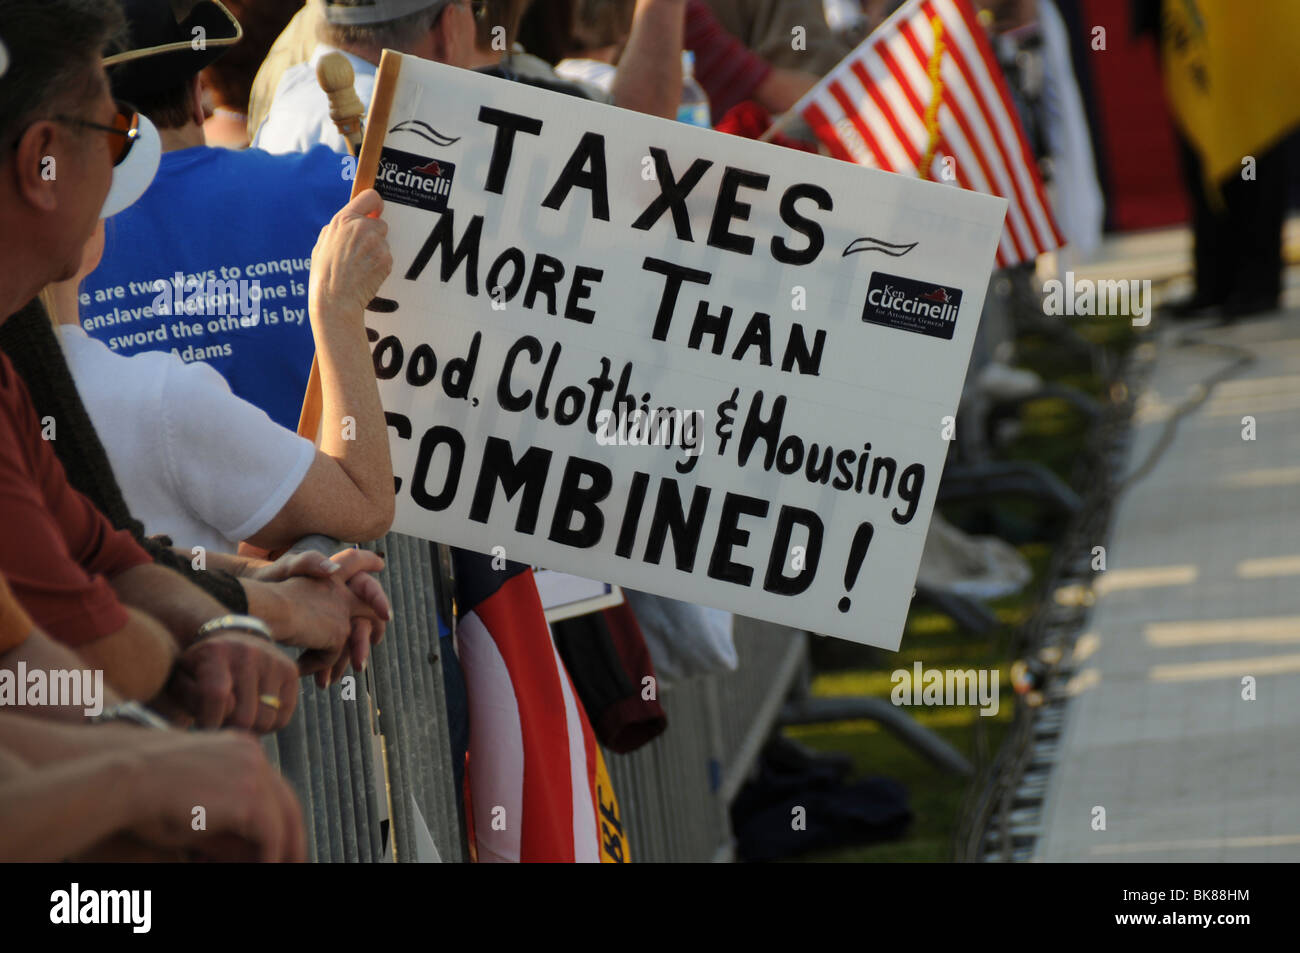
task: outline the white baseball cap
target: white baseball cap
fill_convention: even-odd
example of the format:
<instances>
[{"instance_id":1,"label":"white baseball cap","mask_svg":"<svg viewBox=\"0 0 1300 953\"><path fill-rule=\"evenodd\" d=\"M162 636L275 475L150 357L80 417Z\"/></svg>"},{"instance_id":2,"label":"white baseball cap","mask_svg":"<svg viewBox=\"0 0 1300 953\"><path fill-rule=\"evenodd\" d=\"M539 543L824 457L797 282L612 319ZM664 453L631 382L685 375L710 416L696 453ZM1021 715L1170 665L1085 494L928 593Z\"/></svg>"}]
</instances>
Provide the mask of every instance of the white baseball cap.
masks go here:
<instances>
[{"instance_id":1,"label":"white baseball cap","mask_svg":"<svg viewBox=\"0 0 1300 953\"><path fill-rule=\"evenodd\" d=\"M113 168L112 182L100 215L101 219L108 218L126 209L141 197L149 187L158 169L162 152L160 136L154 124L142 113L138 115L138 135L124 159Z\"/></svg>"}]
</instances>

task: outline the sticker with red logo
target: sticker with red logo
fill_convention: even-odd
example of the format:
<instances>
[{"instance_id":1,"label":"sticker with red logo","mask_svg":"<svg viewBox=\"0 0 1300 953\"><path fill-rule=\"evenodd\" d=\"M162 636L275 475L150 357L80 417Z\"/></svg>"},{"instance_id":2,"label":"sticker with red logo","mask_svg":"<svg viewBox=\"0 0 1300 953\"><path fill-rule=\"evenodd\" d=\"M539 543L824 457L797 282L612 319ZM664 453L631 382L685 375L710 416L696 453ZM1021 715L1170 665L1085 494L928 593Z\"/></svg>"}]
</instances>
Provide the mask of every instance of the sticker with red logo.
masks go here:
<instances>
[{"instance_id":1,"label":"sticker with red logo","mask_svg":"<svg viewBox=\"0 0 1300 953\"><path fill-rule=\"evenodd\" d=\"M385 200L422 209L441 212L447 208L455 167L453 163L386 147L382 150L373 186Z\"/></svg>"},{"instance_id":2,"label":"sticker with red logo","mask_svg":"<svg viewBox=\"0 0 1300 953\"><path fill-rule=\"evenodd\" d=\"M963 292L955 288L874 271L870 281L862 317L865 322L952 340Z\"/></svg>"}]
</instances>

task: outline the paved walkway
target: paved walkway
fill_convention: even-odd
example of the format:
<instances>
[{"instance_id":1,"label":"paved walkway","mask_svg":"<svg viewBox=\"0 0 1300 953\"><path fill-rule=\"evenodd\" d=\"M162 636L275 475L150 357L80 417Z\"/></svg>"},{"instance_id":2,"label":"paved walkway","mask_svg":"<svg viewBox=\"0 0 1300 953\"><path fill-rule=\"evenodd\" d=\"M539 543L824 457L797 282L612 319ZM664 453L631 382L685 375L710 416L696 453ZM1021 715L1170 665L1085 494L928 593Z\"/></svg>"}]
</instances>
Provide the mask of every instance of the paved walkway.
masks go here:
<instances>
[{"instance_id":1,"label":"paved walkway","mask_svg":"<svg viewBox=\"0 0 1300 953\"><path fill-rule=\"evenodd\" d=\"M1233 360L1233 352L1188 344L1189 337L1251 351L1256 361L1214 388L1207 400L1183 420L1155 468L1128 490L1116 509L1096 606L1076 651L1078 673L1057 764L1053 770L1035 859L1053 861L1300 861L1300 290L1294 268L1283 312L1227 329L1156 321L1154 366L1138 407L1129 472L1156 446L1173 409L1197 393L1199 383ZM1243 417L1254 417L1255 440L1243 440ZM1092 829L1096 807L1105 808L1105 830ZM1243 699L1247 677L1254 680L1255 700Z\"/></svg>"}]
</instances>

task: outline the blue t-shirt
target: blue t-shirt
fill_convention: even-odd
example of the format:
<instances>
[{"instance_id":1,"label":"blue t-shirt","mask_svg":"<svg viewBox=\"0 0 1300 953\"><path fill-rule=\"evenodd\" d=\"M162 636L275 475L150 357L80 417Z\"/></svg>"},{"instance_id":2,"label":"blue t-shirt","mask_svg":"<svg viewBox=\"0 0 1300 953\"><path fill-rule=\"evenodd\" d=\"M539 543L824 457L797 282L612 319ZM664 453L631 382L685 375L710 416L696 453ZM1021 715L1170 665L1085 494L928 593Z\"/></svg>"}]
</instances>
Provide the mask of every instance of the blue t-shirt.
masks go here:
<instances>
[{"instance_id":1,"label":"blue t-shirt","mask_svg":"<svg viewBox=\"0 0 1300 953\"><path fill-rule=\"evenodd\" d=\"M103 262L83 283L80 300L80 321L86 332L123 355L168 349L185 361L204 360L224 376L234 393L264 410L276 422L295 430L315 347L306 309L310 256L320 230L349 199L354 162L322 146L304 154L272 155L256 149L238 151L200 146L164 154L155 180L140 201L108 221Z\"/></svg>"}]
</instances>

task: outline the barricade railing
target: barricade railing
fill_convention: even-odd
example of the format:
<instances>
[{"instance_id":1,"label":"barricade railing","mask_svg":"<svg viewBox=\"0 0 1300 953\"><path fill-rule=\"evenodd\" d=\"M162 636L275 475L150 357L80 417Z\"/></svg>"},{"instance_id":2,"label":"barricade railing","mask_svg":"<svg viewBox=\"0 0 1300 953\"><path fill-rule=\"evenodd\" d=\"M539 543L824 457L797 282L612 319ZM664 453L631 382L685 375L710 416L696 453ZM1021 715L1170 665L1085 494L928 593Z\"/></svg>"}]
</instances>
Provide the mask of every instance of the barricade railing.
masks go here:
<instances>
[{"instance_id":1,"label":"barricade railing","mask_svg":"<svg viewBox=\"0 0 1300 953\"><path fill-rule=\"evenodd\" d=\"M392 532L374 546L387 554L383 581L394 611L384 639L373 651L364 673L321 691L311 679L300 680L299 707L289 725L267 743L267 748L302 802L312 861L464 860L461 819L453 779L440 647L435 618L437 600L434 550L429 542ZM293 548L334 552L339 544L323 537L308 537Z\"/></svg>"},{"instance_id":2,"label":"barricade railing","mask_svg":"<svg viewBox=\"0 0 1300 953\"><path fill-rule=\"evenodd\" d=\"M311 679L300 680L299 706L288 726L267 741L265 747L300 798L307 828L310 860L322 862L464 861L465 849L461 808L453 780L450 739L435 609L439 604L436 548L424 540L392 532L374 546L387 554L383 581L393 607L393 619L363 672L321 691ZM734 672L692 679L664 689L659 697L668 715L668 731L631 755L604 753L630 839L633 861L712 861L732 858L729 805L749 774L789 692L807 661L806 634L737 616L735 633L740 668ZM293 548L333 552L338 545L323 537L310 537Z\"/></svg>"},{"instance_id":3,"label":"barricade railing","mask_svg":"<svg viewBox=\"0 0 1300 953\"><path fill-rule=\"evenodd\" d=\"M808 653L806 633L736 616L735 639L740 666L733 672L695 678L664 688L659 697L668 717L668 728L660 737L629 755L604 754L621 807L634 861L663 862L727 861L733 857L729 807L753 769L765 740L775 727L782 703L802 674Z\"/></svg>"}]
</instances>

